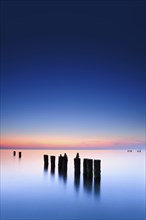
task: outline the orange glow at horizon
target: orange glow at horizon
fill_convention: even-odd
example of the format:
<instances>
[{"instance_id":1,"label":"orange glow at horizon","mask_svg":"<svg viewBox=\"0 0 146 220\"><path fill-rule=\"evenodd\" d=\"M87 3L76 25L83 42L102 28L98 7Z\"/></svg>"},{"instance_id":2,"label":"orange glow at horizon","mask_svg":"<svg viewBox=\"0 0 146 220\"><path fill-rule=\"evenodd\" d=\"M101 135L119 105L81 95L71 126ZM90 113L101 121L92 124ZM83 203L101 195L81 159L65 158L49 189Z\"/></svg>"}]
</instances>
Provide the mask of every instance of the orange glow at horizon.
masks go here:
<instances>
[{"instance_id":1,"label":"orange glow at horizon","mask_svg":"<svg viewBox=\"0 0 146 220\"><path fill-rule=\"evenodd\" d=\"M77 137L73 137L53 136L17 136L13 135L11 136L2 136L1 139L1 146L6 147L35 147L33 148L38 147L63 147L103 147L108 146L110 147L117 144L125 145L130 144L145 144L141 141L138 141L131 139L122 140L118 138L110 138L112 139L100 137L98 138L91 138L85 137L81 138Z\"/></svg>"}]
</instances>

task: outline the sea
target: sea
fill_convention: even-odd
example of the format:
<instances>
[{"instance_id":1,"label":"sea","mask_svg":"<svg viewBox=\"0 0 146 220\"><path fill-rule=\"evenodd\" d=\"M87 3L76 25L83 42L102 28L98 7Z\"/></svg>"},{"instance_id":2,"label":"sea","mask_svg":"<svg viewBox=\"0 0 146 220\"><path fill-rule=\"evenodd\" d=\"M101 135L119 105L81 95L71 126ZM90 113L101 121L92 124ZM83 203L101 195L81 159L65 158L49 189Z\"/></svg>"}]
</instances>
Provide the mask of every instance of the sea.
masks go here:
<instances>
[{"instance_id":1,"label":"sea","mask_svg":"<svg viewBox=\"0 0 146 220\"><path fill-rule=\"evenodd\" d=\"M93 220L142 220L146 219L146 210L145 159L146 151L136 152L138 151L133 149L131 153L126 150L71 150L64 149L50 150L30 150L8 149L6 150L0 150L1 157L0 202L0 212L1 220L42 220L46 219L53 220L85 220ZM84 178L83 171L83 158L101 160L101 176L95 181L94 176L89 180ZM58 158L60 154L64 155L66 152L68 159L67 173L61 175L58 169ZM78 152L81 160L81 166L80 175L76 176L74 170L74 159ZM55 168L51 170L50 156L55 156ZM49 155L49 163L48 167L44 166L44 154ZM12 155L14 150L16 151L16 156ZM19 152L23 153L19 159Z\"/></svg>"}]
</instances>

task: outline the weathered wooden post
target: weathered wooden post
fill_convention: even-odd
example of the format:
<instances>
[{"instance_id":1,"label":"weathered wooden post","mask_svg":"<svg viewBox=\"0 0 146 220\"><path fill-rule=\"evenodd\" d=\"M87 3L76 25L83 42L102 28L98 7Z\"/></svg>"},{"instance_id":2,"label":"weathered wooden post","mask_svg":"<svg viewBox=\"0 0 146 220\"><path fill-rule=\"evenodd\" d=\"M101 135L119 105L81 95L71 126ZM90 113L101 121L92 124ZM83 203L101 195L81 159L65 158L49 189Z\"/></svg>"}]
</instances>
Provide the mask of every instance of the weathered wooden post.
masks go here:
<instances>
[{"instance_id":1,"label":"weathered wooden post","mask_svg":"<svg viewBox=\"0 0 146 220\"><path fill-rule=\"evenodd\" d=\"M87 162L87 176L88 178L92 178L93 174L93 160L92 159L88 159Z\"/></svg>"},{"instance_id":2,"label":"weathered wooden post","mask_svg":"<svg viewBox=\"0 0 146 220\"><path fill-rule=\"evenodd\" d=\"M75 159L74 157L74 162L75 174L76 176L80 175L80 161L79 154L78 152Z\"/></svg>"},{"instance_id":3,"label":"weathered wooden post","mask_svg":"<svg viewBox=\"0 0 146 220\"><path fill-rule=\"evenodd\" d=\"M79 158L79 153L77 153L76 158Z\"/></svg>"},{"instance_id":4,"label":"weathered wooden post","mask_svg":"<svg viewBox=\"0 0 146 220\"><path fill-rule=\"evenodd\" d=\"M51 173L54 174L55 172L55 156L50 156L51 160Z\"/></svg>"},{"instance_id":5,"label":"weathered wooden post","mask_svg":"<svg viewBox=\"0 0 146 220\"><path fill-rule=\"evenodd\" d=\"M100 178L101 170L101 160L94 160L94 179L96 179Z\"/></svg>"},{"instance_id":6,"label":"weathered wooden post","mask_svg":"<svg viewBox=\"0 0 146 220\"><path fill-rule=\"evenodd\" d=\"M48 155L43 155L44 159L44 171L47 171L48 169L49 160L48 159Z\"/></svg>"},{"instance_id":7,"label":"weathered wooden post","mask_svg":"<svg viewBox=\"0 0 146 220\"><path fill-rule=\"evenodd\" d=\"M87 176L87 163L88 159L84 159L83 162L83 175L86 176Z\"/></svg>"},{"instance_id":8,"label":"weathered wooden post","mask_svg":"<svg viewBox=\"0 0 146 220\"><path fill-rule=\"evenodd\" d=\"M13 151L13 156L16 156L16 151Z\"/></svg>"},{"instance_id":9,"label":"weathered wooden post","mask_svg":"<svg viewBox=\"0 0 146 220\"><path fill-rule=\"evenodd\" d=\"M51 160L51 167L55 167L55 156L50 156Z\"/></svg>"},{"instance_id":10,"label":"weathered wooden post","mask_svg":"<svg viewBox=\"0 0 146 220\"><path fill-rule=\"evenodd\" d=\"M60 175L62 171L63 159L63 158L61 154L60 155L58 159L58 169Z\"/></svg>"},{"instance_id":11,"label":"weathered wooden post","mask_svg":"<svg viewBox=\"0 0 146 220\"><path fill-rule=\"evenodd\" d=\"M58 168L59 176L63 177L64 182L66 182L67 178L67 166L68 158L65 152L64 156L60 155L59 157Z\"/></svg>"},{"instance_id":12,"label":"weathered wooden post","mask_svg":"<svg viewBox=\"0 0 146 220\"><path fill-rule=\"evenodd\" d=\"M67 172L67 168L68 158L66 153L65 152L62 162L63 162L62 166L63 172Z\"/></svg>"},{"instance_id":13,"label":"weathered wooden post","mask_svg":"<svg viewBox=\"0 0 146 220\"><path fill-rule=\"evenodd\" d=\"M21 152L19 152L19 158L21 158Z\"/></svg>"},{"instance_id":14,"label":"weathered wooden post","mask_svg":"<svg viewBox=\"0 0 146 220\"><path fill-rule=\"evenodd\" d=\"M48 155L43 155L44 157L44 164L47 165L49 164Z\"/></svg>"}]
</instances>

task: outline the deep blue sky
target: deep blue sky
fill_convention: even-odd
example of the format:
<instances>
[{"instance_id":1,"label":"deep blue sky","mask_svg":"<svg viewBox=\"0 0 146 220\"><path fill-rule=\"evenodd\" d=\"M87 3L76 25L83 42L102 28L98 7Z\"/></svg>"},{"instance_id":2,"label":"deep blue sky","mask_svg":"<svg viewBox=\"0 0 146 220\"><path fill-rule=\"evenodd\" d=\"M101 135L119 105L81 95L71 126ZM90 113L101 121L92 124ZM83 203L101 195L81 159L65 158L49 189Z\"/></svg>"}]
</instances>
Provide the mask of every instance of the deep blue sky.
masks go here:
<instances>
[{"instance_id":1,"label":"deep blue sky","mask_svg":"<svg viewBox=\"0 0 146 220\"><path fill-rule=\"evenodd\" d=\"M145 14L144 1L12 1L5 1L2 1L2 18L1 22L2 38L1 48L2 52L1 69L1 116L2 134L5 140L9 137L23 136L46 137L49 144L49 137L53 135L53 138L69 137L75 141L78 137L83 144L94 143L105 139L122 145L123 142L144 143L145 99Z\"/></svg>"}]
</instances>

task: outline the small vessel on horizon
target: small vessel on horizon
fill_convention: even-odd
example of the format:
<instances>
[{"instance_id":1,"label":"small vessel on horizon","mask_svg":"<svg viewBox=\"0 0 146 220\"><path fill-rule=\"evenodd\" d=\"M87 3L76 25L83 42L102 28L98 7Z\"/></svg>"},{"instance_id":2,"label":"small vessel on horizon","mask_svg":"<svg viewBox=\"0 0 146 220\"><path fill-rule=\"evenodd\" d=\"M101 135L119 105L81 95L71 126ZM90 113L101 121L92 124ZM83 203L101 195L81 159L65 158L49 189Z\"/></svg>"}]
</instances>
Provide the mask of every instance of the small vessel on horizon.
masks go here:
<instances>
[{"instance_id":1,"label":"small vessel on horizon","mask_svg":"<svg viewBox=\"0 0 146 220\"><path fill-rule=\"evenodd\" d=\"M127 150L127 152L132 152L132 150Z\"/></svg>"}]
</instances>

